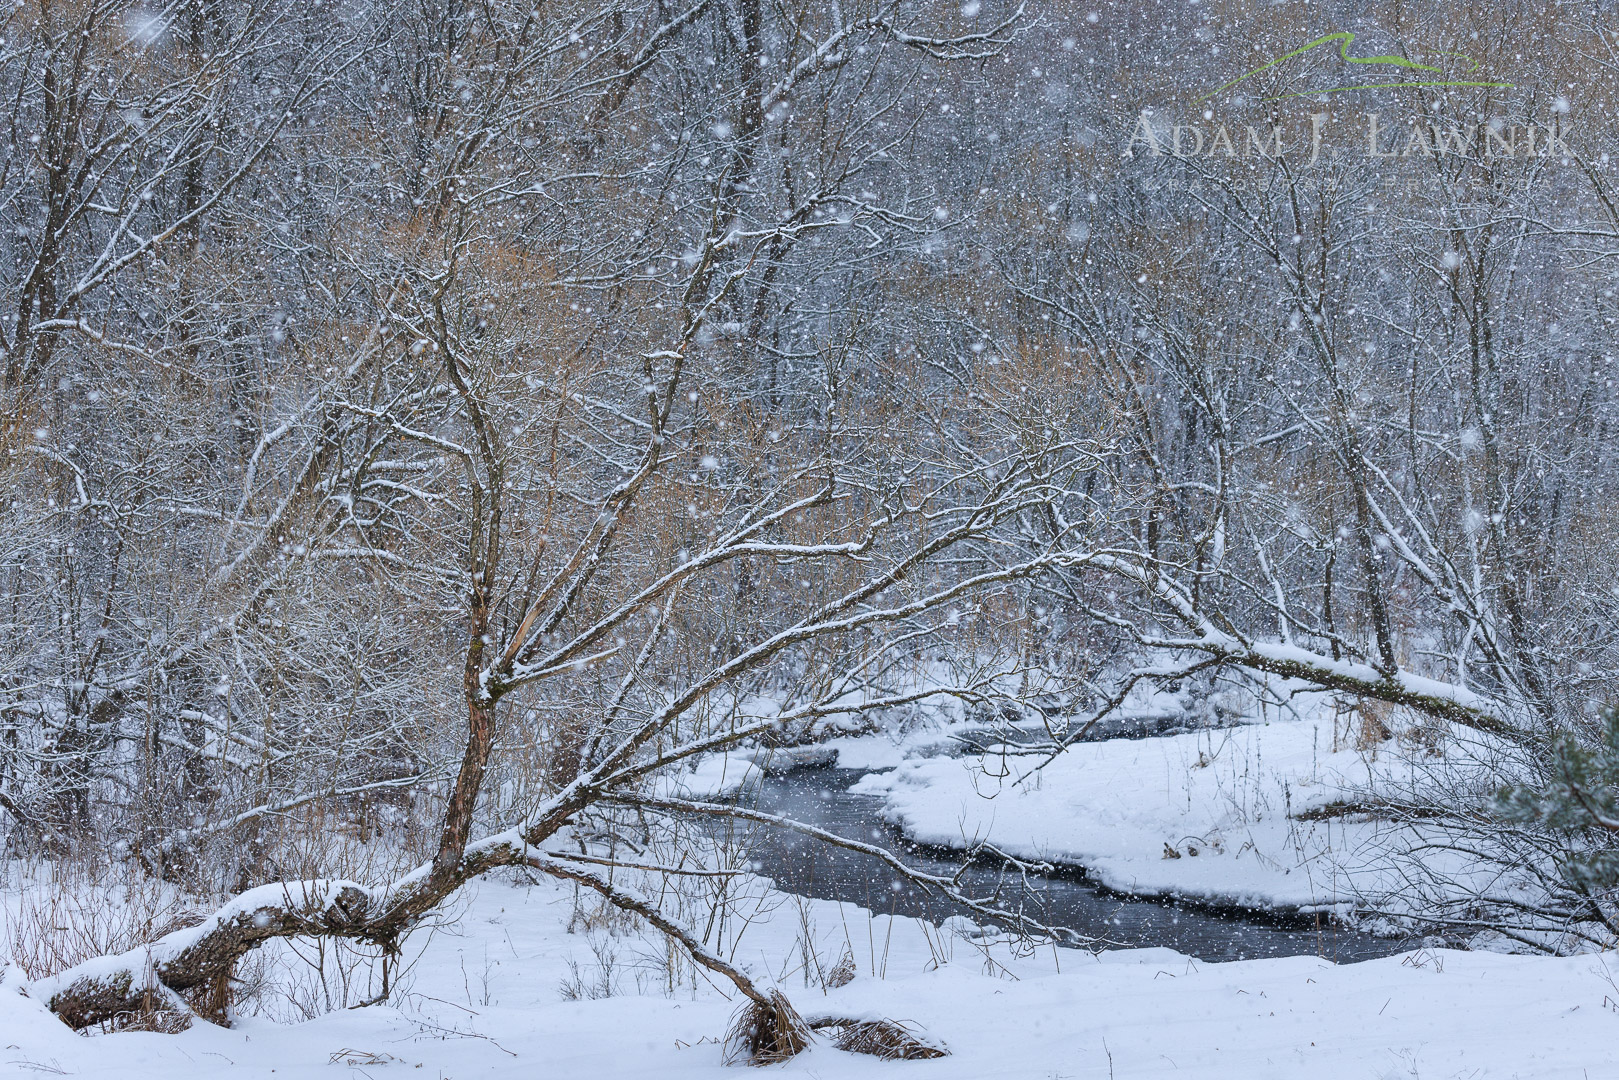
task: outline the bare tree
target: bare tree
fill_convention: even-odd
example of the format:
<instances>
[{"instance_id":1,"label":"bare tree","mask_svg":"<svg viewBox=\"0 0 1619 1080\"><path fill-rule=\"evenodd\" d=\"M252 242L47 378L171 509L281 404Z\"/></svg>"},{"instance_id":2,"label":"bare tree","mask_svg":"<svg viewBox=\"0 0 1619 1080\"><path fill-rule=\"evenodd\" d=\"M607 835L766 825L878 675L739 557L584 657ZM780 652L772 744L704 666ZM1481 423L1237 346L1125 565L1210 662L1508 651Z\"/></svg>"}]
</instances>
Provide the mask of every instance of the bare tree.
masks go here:
<instances>
[{"instance_id":1,"label":"bare tree","mask_svg":"<svg viewBox=\"0 0 1619 1080\"><path fill-rule=\"evenodd\" d=\"M1545 776L1557 732L1592 733L1614 662L1612 552L1601 525L1611 501L1612 380L1607 377L1607 178L1599 159L1612 134L1599 120L1609 93L1605 80L1584 83L1577 103L1565 78L1575 51L1606 41L1570 24L1530 70L1511 50L1521 34L1543 30L1533 13L1506 13L1483 34L1453 6L1435 3L1383 21L1407 52L1429 56L1445 40L1481 63L1510 67L1518 86L1429 90L1393 105L1386 94L1309 95L1309 71L1273 72L1194 111L1160 108L1170 81L1096 86L1130 103L1096 109L1112 126L1043 163L998 216L1038 199L1043 228L1006 242L996 256L1022 317L1050 320L1055 347L1086 350L1101 369L1128 448L1105 474L1127 508L1108 560L1086 563L1089 578L1051 596L1131 638L1142 651L1113 670L1088 718L1106 717L1139 682L1167 684L1223 672L1267 694L1275 680L1407 709L1419 741L1436 748L1453 738L1469 765L1429 761L1413 790L1380 792L1348 810L1387 816L1412 830L1406 870L1451 876L1413 887L1414 907L1448 927L1512 927L1526 939L1582 922L1600 938L1613 930L1604 903L1571 889L1559 870L1566 838L1505 825L1488 810L1496 785ZM1412 113L1381 158L1364 151L1368 112ZM1291 151L1264 154L1262 140L1227 155L1211 133L1287 131ZM1061 168L1090 190L1090 199L1050 200ZM1572 147L1545 139L1572 113L1586 118ZM1094 582L1103 571L1121 584L1115 603L1097 598ZM1336 131L1341 142L1316 158L1310 132ZM1164 139L1122 158L1146 124ZM1056 733L1057 748L1085 734L1085 716ZM1517 900L1497 882L1520 874L1527 884Z\"/></svg>"},{"instance_id":2,"label":"bare tree","mask_svg":"<svg viewBox=\"0 0 1619 1080\"><path fill-rule=\"evenodd\" d=\"M392 881L274 880L243 892L199 926L55 977L48 996L59 1016L81 1027L177 994L205 1017L222 1018L235 961L265 940L306 935L359 939L389 950L469 879L498 866L523 866L589 886L677 938L764 1008L773 1001L649 904L592 872L591 836L612 834L626 806L654 816L747 813L677 797L658 780L684 761L849 708L850 680L899 647L950 633L970 604L1073 559L1053 546L1005 553L992 541L1011 521L1067 499L1096 460L1096 435L1073 438L1024 416L1029 384L953 396L957 415L906 418L858 393L861 355L889 345L853 320L833 334L807 298L870 262L873 244L922 250L948 221L934 198L898 187L890 198L858 187L908 139L911 78L935 61L993 57L1018 30L1018 14L961 32L921 33L905 8L787 13L703 5L667 21L626 9L546 16L494 7L377 26L389 49L362 48L323 92L375 101L382 114L311 138L294 185L333 193L314 220L265 220L259 233L285 249L287 306L248 293L288 371L286 383L260 383L259 436L240 440L231 472L238 496L201 484L215 511L159 485L151 497L166 512L205 519L192 631L151 635L126 671L84 679L87 699L114 702L150 682L200 732L218 807L179 839L236 838L317 800L351 799L447 779L426 859ZM854 707L878 710L942 693L993 694L990 678L868 695ZM666 51L672 41L703 33L724 81ZM521 768L531 784L520 805L489 805L490 777ZM955 881L913 873L923 886L1016 922L997 898L968 896ZM788 706L767 716L748 713L749 691L771 687ZM210 691L225 715L185 703ZM174 563L151 551L148 574ZM186 321L178 350L199 341ZM109 611L130 594L107 589Z\"/></svg>"}]
</instances>

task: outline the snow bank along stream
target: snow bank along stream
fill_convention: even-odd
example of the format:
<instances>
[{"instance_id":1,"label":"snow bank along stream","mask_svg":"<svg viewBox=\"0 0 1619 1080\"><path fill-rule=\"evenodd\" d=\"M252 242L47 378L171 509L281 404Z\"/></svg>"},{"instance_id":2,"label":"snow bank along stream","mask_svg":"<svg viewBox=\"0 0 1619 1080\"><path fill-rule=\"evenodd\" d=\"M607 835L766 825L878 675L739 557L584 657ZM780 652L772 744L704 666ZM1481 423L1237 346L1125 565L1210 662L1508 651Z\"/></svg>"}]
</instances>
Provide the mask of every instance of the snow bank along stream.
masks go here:
<instances>
[{"instance_id":1,"label":"snow bank along stream","mask_svg":"<svg viewBox=\"0 0 1619 1080\"><path fill-rule=\"evenodd\" d=\"M1207 962L1306 955L1347 962L1395 954L1411 944L1345 929L1330 918L1285 911L1268 912L1170 897L1140 898L1108 889L1075 867L1031 880L1028 898L1032 913L1049 925L1061 925L1088 936L1140 947L1166 947ZM937 923L962 913L947 901L926 896L867 855L832 848L801 836L771 830L761 835L756 855L760 873L775 880L779 888L816 898L852 902L879 913L925 917ZM866 774L861 770L811 766L765 776L748 788L760 809L788 816L851 838L884 843L905 854L911 864L931 873L951 874L960 866L961 855L909 843L883 817L883 797L849 791ZM983 895L1004 879L998 860L984 860L968 868L962 880L975 895Z\"/></svg>"}]
</instances>

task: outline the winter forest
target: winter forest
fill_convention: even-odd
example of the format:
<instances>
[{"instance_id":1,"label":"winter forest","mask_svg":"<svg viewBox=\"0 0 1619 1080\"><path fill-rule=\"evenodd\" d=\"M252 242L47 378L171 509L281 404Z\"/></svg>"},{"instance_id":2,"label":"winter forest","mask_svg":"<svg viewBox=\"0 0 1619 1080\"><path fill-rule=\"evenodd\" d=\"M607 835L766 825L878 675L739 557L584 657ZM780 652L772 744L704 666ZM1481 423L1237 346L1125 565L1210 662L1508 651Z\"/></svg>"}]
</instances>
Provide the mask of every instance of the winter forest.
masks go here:
<instances>
[{"instance_id":1,"label":"winter forest","mask_svg":"<svg viewBox=\"0 0 1619 1080\"><path fill-rule=\"evenodd\" d=\"M0 27L0 1035L8 1071L102 1077L718 1077L753 1064L811 1077L1619 1077L1619 336L1619 11L1603 0L829 0L3 0Z\"/></svg>"}]
</instances>

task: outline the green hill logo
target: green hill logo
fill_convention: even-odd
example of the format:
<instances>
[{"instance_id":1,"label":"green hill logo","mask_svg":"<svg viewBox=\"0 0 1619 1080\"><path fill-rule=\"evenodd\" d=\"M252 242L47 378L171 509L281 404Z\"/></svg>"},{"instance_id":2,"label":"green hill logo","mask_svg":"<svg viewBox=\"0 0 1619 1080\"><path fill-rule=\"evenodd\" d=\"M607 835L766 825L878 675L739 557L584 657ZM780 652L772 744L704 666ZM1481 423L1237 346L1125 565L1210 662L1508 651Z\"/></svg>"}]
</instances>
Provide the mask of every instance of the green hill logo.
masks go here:
<instances>
[{"instance_id":1,"label":"green hill logo","mask_svg":"<svg viewBox=\"0 0 1619 1080\"><path fill-rule=\"evenodd\" d=\"M1188 123L1157 117L1153 108L1142 109L1121 156L1134 159L1142 149L1152 158L1280 160L1285 154L1312 166L1326 153L1335 158L1357 154L1366 159L1437 158L1575 160L1568 141L1568 102L1559 96L1552 104L1548 123L1528 123L1497 117L1473 123L1445 119L1420 108L1405 118L1386 118L1377 111L1364 112L1364 125L1354 124L1339 109L1324 109L1305 116L1273 116L1267 124L1253 125L1217 119L1212 107L1200 110L1201 118ZM1262 97L1263 102L1320 97L1352 91L1400 91L1424 88L1478 88L1513 89L1515 84L1487 75L1478 59L1458 51L1435 53L1445 67L1393 55L1351 56L1355 33L1340 31L1320 37L1248 71L1195 99L1196 106L1283 64L1331 45L1343 62L1366 72L1368 79L1346 78L1338 85Z\"/></svg>"},{"instance_id":2,"label":"green hill logo","mask_svg":"<svg viewBox=\"0 0 1619 1080\"><path fill-rule=\"evenodd\" d=\"M1380 90L1449 87L1483 87L1512 89L1513 83L1475 76L1481 64L1468 54L1452 52L1440 54L1457 60L1462 65L1461 78L1448 77L1442 68L1391 55L1364 57L1350 56L1349 49L1356 35L1346 30L1323 36L1247 72L1196 99L1200 103L1268 70L1336 41L1338 55L1346 63L1380 69L1375 73L1393 76L1392 80L1354 83L1321 90L1301 91L1277 95L1264 99L1269 101L1361 90Z\"/></svg>"}]
</instances>

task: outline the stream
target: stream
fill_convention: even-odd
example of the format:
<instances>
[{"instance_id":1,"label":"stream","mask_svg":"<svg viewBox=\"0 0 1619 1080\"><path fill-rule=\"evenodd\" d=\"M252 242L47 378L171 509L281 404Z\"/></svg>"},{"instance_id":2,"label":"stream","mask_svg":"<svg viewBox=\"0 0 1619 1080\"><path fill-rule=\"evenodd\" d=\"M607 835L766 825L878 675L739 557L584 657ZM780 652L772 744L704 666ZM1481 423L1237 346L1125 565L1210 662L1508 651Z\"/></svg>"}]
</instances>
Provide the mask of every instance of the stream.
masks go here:
<instances>
[{"instance_id":1,"label":"stream","mask_svg":"<svg viewBox=\"0 0 1619 1080\"><path fill-rule=\"evenodd\" d=\"M1320 955L1340 963L1393 955L1411 947L1410 943L1349 930L1323 915L1318 928L1314 915L1221 909L1170 899L1142 898L1114 893L1089 880L1079 869L1064 869L1032 880L1025 908L1043 922L1133 947L1166 947L1207 962L1299 955ZM879 913L924 917L936 923L963 912L948 901L926 895L874 858L780 830L764 830L754 851L760 872L786 890L817 898L855 903ZM822 766L767 776L756 790L756 806L847 837L888 846L920 871L951 875L961 866L962 855L913 845L880 818L881 797L852 794L848 790L864 772ZM968 868L961 881L967 893L985 896L1003 876L999 866L982 860Z\"/></svg>"}]
</instances>

